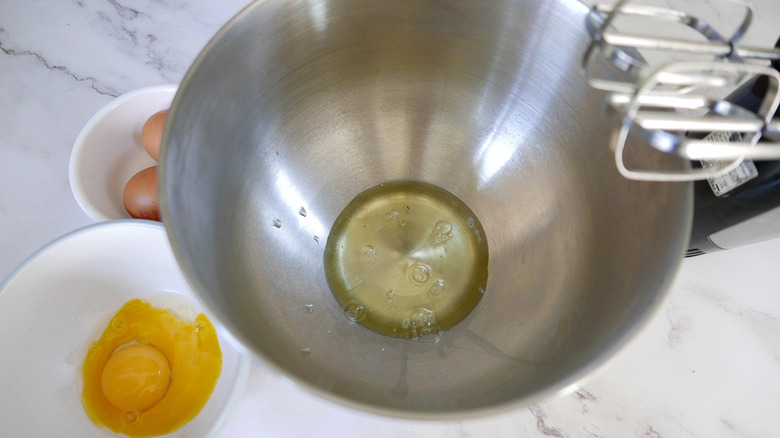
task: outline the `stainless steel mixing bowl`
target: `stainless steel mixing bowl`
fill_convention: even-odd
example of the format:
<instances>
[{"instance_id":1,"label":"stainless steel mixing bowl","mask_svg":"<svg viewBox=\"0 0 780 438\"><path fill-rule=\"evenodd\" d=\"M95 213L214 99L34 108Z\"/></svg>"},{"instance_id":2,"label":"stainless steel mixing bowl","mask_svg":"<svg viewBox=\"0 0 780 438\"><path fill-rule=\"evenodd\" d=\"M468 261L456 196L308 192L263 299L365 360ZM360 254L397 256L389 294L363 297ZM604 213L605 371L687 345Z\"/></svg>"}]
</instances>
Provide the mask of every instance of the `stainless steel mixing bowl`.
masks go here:
<instances>
[{"instance_id":1,"label":"stainless steel mixing bowl","mask_svg":"<svg viewBox=\"0 0 780 438\"><path fill-rule=\"evenodd\" d=\"M162 210L169 237L182 268L207 306L239 340L259 357L312 390L349 405L382 413L426 418L489 412L572 390L625 344L656 309L681 259L689 233L691 197L690 185L631 182L620 178L607 145L610 121L602 112L603 95L587 87L578 63L588 41L584 23L586 9L576 1L499 0L481 1L262 0L242 11L207 45L182 82L167 123L162 156ZM323 269L323 250L332 223L352 198L367 188L392 180L416 180L435 184L455 194L475 212L485 229L490 250L488 289L475 311L435 342L419 342L382 336L349 321L329 291ZM642 148L636 158L660 167L681 165L677 160Z\"/></svg>"}]
</instances>

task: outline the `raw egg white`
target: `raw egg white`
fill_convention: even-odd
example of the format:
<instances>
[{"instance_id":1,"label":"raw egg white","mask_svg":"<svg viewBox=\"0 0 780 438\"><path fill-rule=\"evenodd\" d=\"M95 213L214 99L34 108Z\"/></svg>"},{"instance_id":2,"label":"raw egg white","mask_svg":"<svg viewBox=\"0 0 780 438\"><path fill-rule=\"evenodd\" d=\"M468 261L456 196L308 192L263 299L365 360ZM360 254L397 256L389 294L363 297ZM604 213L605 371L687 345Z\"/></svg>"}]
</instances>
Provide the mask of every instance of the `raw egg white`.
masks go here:
<instances>
[{"instance_id":1,"label":"raw egg white","mask_svg":"<svg viewBox=\"0 0 780 438\"><path fill-rule=\"evenodd\" d=\"M133 437L146 437L170 433L194 418L207 402L219 378L222 364L222 355L215 329L204 314L199 314L192 323L181 321L168 311L154 308L145 301L135 299L126 303L114 316L98 341L92 343L85 359L83 369L84 386L82 396L84 408L92 421L113 431Z\"/></svg>"}]
</instances>

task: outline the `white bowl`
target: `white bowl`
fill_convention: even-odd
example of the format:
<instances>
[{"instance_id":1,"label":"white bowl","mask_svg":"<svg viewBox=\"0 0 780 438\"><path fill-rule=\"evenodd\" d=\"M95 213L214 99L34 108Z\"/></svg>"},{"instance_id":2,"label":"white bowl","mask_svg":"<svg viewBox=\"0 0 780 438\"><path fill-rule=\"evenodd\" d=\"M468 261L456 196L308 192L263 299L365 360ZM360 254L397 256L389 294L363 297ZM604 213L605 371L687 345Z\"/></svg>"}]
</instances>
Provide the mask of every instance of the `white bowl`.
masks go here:
<instances>
[{"instance_id":1,"label":"white bowl","mask_svg":"<svg viewBox=\"0 0 780 438\"><path fill-rule=\"evenodd\" d=\"M111 318L124 303L134 298L141 298L158 307L168 308L175 312L205 312L217 329L223 356L222 374L209 400L196 418L166 437L212 437L224 421L232 404L243 394L251 361L247 352L235 342L210 314L201 308L176 263L161 223L139 220L120 220L99 223L72 232L43 247L20 266L0 287L0 408L0 437L17 437L69 436L85 438L119 436L94 424L84 411L81 399L83 381L81 367L91 342L98 339Z\"/></svg>"},{"instance_id":2,"label":"white bowl","mask_svg":"<svg viewBox=\"0 0 780 438\"><path fill-rule=\"evenodd\" d=\"M158 164L145 150L141 141L141 132L144 124L150 116L161 110L169 108L178 88L174 83L141 88L127 93L115 99L96 113L86 124L75 141L70 160L69 177L72 191L79 205L88 216L96 221L116 219L131 218L124 207L122 197L125 185L134 174L143 169Z\"/></svg>"}]
</instances>

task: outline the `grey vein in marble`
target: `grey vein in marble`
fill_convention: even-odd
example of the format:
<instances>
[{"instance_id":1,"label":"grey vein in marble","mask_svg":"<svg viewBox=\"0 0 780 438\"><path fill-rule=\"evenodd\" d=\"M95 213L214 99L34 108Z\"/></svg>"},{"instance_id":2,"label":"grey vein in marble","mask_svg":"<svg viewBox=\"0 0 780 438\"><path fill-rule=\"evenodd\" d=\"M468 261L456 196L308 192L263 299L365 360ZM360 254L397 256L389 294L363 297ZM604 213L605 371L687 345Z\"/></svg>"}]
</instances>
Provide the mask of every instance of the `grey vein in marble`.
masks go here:
<instances>
[{"instance_id":1,"label":"grey vein in marble","mask_svg":"<svg viewBox=\"0 0 780 438\"><path fill-rule=\"evenodd\" d=\"M181 54L162 53L156 48L158 37L152 33L155 29L148 27L146 23L134 23L140 19L153 21L149 15L137 10L121 5L118 1L113 0L109 2L115 7L116 16L100 10L94 12L96 26L113 37L116 42L124 43L120 48L129 56L137 56L137 51L141 50L145 60L145 64L153 68L168 82L177 82L186 67L186 63L175 61Z\"/></svg>"},{"instance_id":2,"label":"grey vein in marble","mask_svg":"<svg viewBox=\"0 0 780 438\"><path fill-rule=\"evenodd\" d=\"M650 425L648 425L644 431L642 436L648 437L651 438L663 438L663 436Z\"/></svg>"},{"instance_id":3,"label":"grey vein in marble","mask_svg":"<svg viewBox=\"0 0 780 438\"><path fill-rule=\"evenodd\" d=\"M109 0L109 3L115 8L117 12L120 17L125 18L132 19L137 17L143 15L147 17L152 17L149 15L141 12L128 6L123 5L119 1L115 0Z\"/></svg>"},{"instance_id":4,"label":"grey vein in marble","mask_svg":"<svg viewBox=\"0 0 780 438\"><path fill-rule=\"evenodd\" d=\"M687 309L673 306L669 306L666 311L666 317L670 324L668 336L669 345L672 347L677 347L681 342L683 335L690 331L692 323L692 321Z\"/></svg>"},{"instance_id":5,"label":"grey vein in marble","mask_svg":"<svg viewBox=\"0 0 780 438\"><path fill-rule=\"evenodd\" d=\"M14 57L23 56L33 57L48 70L62 73L69 76L78 82L87 83L95 91L100 94L116 97L121 94L112 88L99 83L97 79L93 77L80 75L72 71L67 66L61 65L56 65L48 61L45 57L38 53L30 50L22 49L16 49L7 47L1 39L0 42L0 49L5 55ZM4 33L4 29L0 29L0 36Z\"/></svg>"},{"instance_id":6,"label":"grey vein in marble","mask_svg":"<svg viewBox=\"0 0 780 438\"><path fill-rule=\"evenodd\" d=\"M582 388L576 391L575 391L574 395L578 401L580 401L582 405L582 413L586 415L589 411L588 403L597 402L597 397L587 390Z\"/></svg>"},{"instance_id":7,"label":"grey vein in marble","mask_svg":"<svg viewBox=\"0 0 780 438\"><path fill-rule=\"evenodd\" d=\"M567 436L559 429L555 427L552 427L546 424L547 415L544 409L539 405L533 405L528 408L532 414L536 419L537 430L541 433L546 436L550 436L558 438L563 438Z\"/></svg>"},{"instance_id":8,"label":"grey vein in marble","mask_svg":"<svg viewBox=\"0 0 780 438\"><path fill-rule=\"evenodd\" d=\"M589 437L596 438L606 438L602 431L594 426L590 425L591 426L583 426L583 432L585 432ZM591 429L596 429L598 430L593 430Z\"/></svg>"},{"instance_id":9,"label":"grey vein in marble","mask_svg":"<svg viewBox=\"0 0 780 438\"><path fill-rule=\"evenodd\" d=\"M748 324L754 333L764 339L775 348L780 348L780 342L777 338L777 333L780 333L780 319L767 312L747 306L741 306L733 300L715 291L705 287L697 287L697 288L687 290L720 308L724 312L740 318Z\"/></svg>"}]
</instances>

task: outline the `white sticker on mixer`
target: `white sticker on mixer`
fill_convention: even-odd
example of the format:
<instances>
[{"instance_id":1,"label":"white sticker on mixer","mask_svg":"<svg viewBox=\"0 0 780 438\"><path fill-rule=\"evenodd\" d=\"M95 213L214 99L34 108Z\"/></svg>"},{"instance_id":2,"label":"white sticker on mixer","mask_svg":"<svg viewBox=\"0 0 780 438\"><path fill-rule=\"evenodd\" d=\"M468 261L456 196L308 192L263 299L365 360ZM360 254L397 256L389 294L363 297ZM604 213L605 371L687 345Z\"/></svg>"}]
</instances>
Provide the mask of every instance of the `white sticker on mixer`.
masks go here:
<instances>
[{"instance_id":1,"label":"white sticker on mixer","mask_svg":"<svg viewBox=\"0 0 780 438\"><path fill-rule=\"evenodd\" d=\"M719 197L723 196L755 177L759 174L753 160L745 159L739 166L726 174L718 177L708 179L709 184L714 194ZM740 133L719 132L713 132L704 139L716 142L737 142L742 141L742 137ZM702 160L701 163L704 169L721 166L724 161L717 159L711 160Z\"/></svg>"}]
</instances>

